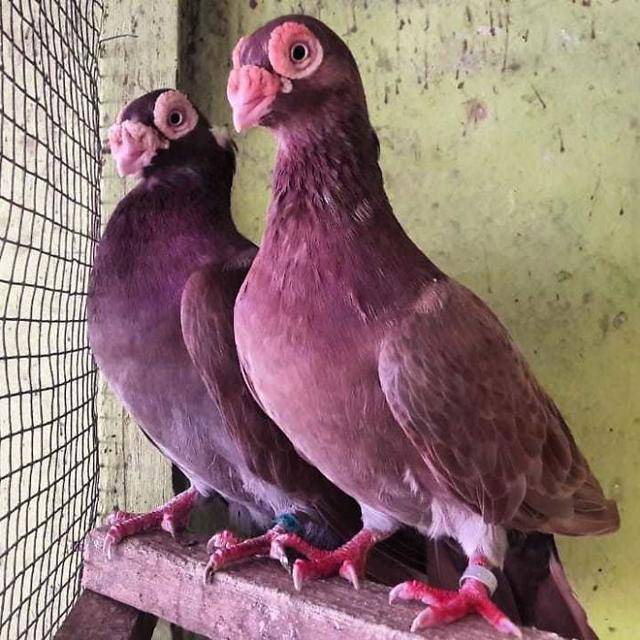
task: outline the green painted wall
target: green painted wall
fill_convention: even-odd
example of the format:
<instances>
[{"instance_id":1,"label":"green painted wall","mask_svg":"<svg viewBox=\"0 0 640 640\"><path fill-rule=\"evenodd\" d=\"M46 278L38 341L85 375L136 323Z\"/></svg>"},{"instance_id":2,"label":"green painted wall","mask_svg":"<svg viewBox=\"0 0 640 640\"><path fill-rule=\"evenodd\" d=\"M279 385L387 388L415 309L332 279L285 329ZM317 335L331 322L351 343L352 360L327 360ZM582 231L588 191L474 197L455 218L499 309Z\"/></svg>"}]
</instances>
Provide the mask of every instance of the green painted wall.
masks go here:
<instances>
[{"instance_id":1,"label":"green painted wall","mask_svg":"<svg viewBox=\"0 0 640 640\"><path fill-rule=\"evenodd\" d=\"M381 136L383 165L387 186L398 217L418 243L440 266L482 295L502 318L528 356L539 377L558 402L608 494L620 501L623 525L619 534L602 539L561 540L561 551L576 588L602 638L640 638L638 535L640 531L640 436L640 304L638 294L640 267L640 113L640 1L482 1L456 2L396 1L243 2L202 0L183 7L180 83L217 123L231 122L225 92L229 53L238 37L278 14L303 10L323 19L351 45L363 75L373 122ZM239 141L239 164L234 196L235 216L242 230L258 241L263 227L274 147L268 132L253 131Z\"/></svg>"}]
</instances>

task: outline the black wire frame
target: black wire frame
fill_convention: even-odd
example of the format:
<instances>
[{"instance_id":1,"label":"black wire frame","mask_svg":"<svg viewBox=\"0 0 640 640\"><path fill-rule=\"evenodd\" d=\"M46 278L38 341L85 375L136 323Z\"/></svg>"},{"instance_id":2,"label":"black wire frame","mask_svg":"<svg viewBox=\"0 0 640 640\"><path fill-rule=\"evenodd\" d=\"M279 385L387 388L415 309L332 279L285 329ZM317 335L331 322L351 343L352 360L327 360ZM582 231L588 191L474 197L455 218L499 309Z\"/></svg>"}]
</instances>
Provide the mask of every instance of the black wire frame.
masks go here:
<instances>
[{"instance_id":1,"label":"black wire frame","mask_svg":"<svg viewBox=\"0 0 640 640\"><path fill-rule=\"evenodd\" d=\"M85 312L87 282L100 229L100 152L98 105L98 52L103 0L2 0L0 20L0 569L0 640L52 637L79 594L81 565L80 542L96 520L99 475L96 408L97 374L88 346Z\"/></svg>"}]
</instances>

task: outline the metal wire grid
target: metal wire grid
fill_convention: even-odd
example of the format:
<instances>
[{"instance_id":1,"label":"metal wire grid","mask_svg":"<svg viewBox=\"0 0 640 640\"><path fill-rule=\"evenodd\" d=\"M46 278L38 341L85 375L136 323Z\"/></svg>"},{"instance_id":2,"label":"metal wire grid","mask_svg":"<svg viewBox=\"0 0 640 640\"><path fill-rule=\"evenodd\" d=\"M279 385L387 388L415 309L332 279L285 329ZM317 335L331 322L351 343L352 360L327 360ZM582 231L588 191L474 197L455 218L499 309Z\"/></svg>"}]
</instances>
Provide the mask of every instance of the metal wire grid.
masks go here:
<instances>
[{"instance_id":1,"label":"metal wire grid","mask_svg":"<svg viewBox=\"0 0 640 640\"><path fill-rule=\"evenodd\" d=\"M85 316L86 286L99 229L100 152L97 91L99 28L102 15L102 0L2 0L0 23L0 345L0 640L51 637L78 595L81 564L78 544L95 520L98 491L98 453L96 427L96 370L88 349Z\"/></svg>"}]
</instances>

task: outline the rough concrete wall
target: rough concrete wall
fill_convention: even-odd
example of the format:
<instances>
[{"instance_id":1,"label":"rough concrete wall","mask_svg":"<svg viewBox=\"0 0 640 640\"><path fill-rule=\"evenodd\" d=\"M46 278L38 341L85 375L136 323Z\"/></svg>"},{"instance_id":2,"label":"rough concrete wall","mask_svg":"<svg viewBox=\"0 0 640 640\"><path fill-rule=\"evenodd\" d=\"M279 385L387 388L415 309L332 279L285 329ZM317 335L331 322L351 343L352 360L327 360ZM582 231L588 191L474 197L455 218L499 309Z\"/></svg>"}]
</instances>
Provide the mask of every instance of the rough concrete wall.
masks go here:
<instances>
[{"instance_id":1,"label":"rough concrete wall","mask_svg":"<svg viewBox=\"0 0 640 640\"><path fill-rule=\"evenodd\" d=\"M470 0L466 3L409 1L217 2L186 2L181 84L216 123L231 122L224 94L229 54L238 37L278 14L303 10L327 21L351 46L362 71L373 122L380 134L386 184L397 215L415 240L439 265L484 297L512 331L539 377L557 401L608 494L620 501L623 525L619 534L602 539L561 540L561 551L573 582L602 638L635 638L639 624L636 583L639 560L633 531L639 529L640 476L638 472L640 409L638 348L640 344L638 164L640 160L638 106L640 53L636 28L640 2L539 2ZM239 162L234 194L234 212L241 229L257 241L261 238L274 148L268 132L254 131L239 141Z\"/></svg>"}]
</instances>

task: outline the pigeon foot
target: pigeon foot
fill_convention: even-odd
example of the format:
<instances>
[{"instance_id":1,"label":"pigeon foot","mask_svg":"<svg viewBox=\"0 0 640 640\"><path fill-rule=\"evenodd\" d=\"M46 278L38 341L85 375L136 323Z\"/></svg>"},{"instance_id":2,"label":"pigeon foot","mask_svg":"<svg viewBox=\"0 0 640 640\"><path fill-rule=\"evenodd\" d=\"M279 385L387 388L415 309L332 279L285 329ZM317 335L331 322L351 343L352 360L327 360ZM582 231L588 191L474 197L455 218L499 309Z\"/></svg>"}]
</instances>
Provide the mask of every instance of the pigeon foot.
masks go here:
<instances>
[{"instance_id":1,"label":"pigeon foot","mask_svg":"<svg viewBox=\"0 0 640 640\"><path fill-rule=\"evenodd\" d=\"M204 583L208 582L213 578L213 574L224 567L237 562L253 558L266 556L279 560L284 567L288 569L288 560L285 553L280 554L278 548L272 549L272 542L285 531L277 525L263 534L253 538L241 539L232 532L225 530L215 534L208 542L207 551L210 555L204 574Z\"/></svg>"},{"instance_id":2,"label":"pigeon foot","mask_svg":"<svg viewBox=\"0 0 640 640\"><path fill-rule=\"evenodd\" d=\"M122 511L115 511L107 517L107 524L111 525L105 539L103 549L109 560L112 556L113 548L126 538L144 532L159 529L163 529L175 537L176 531L186 526L189 514L194 505L198 495L196 489L190 488L176 496L162 506L152 511L145 513L137 513Z\"/></svg>"},{"instance_id":3,"label":"pigeon foot","mask_svg":"<svg viewBox=\"0 0 640 640\"><path fill-rule=\"evenodd\" d=\"M412 624L411 628L413 632L438 625L451 623L472 614L478 614L501 633L521 638L522 634L520 630L492 601L486 586L480 581L470 578L465 580L458 591L450 591L435 588L418 581L410 581L399 584L391 590L389 597L390 603L400 600L420 600L429 607L417 615Z\"/></svg>"},{"instance_id":4,"label":"pigeon foot","mask_svg":"<svg viewBox=\"0 0 640 640\"><path fill-rule=\"evenodd\" d=\"M359 581L364 572L368 553L378 540L371 530L363 529L349 541L335 550L326 550L317 548L309 544L295 534L283 534L274 539L272 546L272 555L283 555L286 549L292 549L304 555L307 559L297 559L293 565L292 576L295 588L300 591L304 582L315 579L338 575L352 583L355 589L359 589Z\"/></svg>"}]
</instances>

